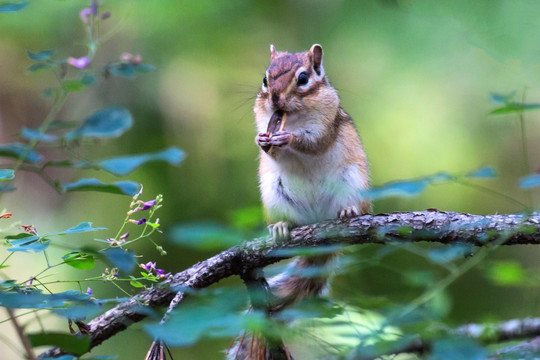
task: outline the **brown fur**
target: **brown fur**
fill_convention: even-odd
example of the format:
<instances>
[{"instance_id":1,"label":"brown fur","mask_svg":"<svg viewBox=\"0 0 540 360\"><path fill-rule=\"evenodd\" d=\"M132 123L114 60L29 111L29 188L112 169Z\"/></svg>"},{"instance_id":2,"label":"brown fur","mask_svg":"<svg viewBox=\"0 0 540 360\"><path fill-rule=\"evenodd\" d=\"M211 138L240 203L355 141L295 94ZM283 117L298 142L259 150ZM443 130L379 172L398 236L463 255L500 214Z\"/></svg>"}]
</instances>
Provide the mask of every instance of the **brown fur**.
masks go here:
<instances>
[{"instance_id":1,"label":"brown fur","mask_svg":"<svg viewBox=\"0 0 540 360\"><path fill-rule=\"evenodd\" d=\"M263 87L256 99L254 108L259 132L264 133L272 113L279 109L288 114L285 129L290 132L292 138L286 146L272 146L267 153L261 150L259 173L261 181L261 190L268 190L270 203L275 198L279 200L279 205L286 204L301 213L305 207L303 198L295 198L295 193L281 183L283 173L301 179L307 183L318 184L321 178L321 169L332 171L343 176L342 181L348 181L349 171L353 169L356 178L349 183L356 188L359 176L364 182L362 188L368 186L369 174L367 159L360 139L351 118L340 106L337 93L324 74L322 63L322 48L318 45L313 45L309 51L297 53L278 52L271 45L271 61L266 73L267 87ZM298 257L289 265L292 271L277 276L268 281L276 298L268 307L268 314L279 311L302 299L320 295L327 284L328 272L325 268L330 264L337 254L327 254L311 257ZM253 334L242 338L229 353L229 359L248 360L258 360L281 359L283 355L290 358L285 346L281 341L271 342L260 335ZM278 211L271 216L263 192L263 202L270 224L280 221L293 222ZM359 200L357 204L345 204L350 207L355 206L360 214L369 212L372 208L368 200ZM321 271L321 275L304 277L295 273L294 269L306 269L314 267ZM304 86L298 85L297 76L301 71L309 75L309 82ZM325 168L316 169L320 161L325 162ZM307 211L312 211L319 203L312 203ZM262 183L263 179L271 179L271 183ZM279 172L273 173L278 165Z\"/></svg>"}]
</instances>

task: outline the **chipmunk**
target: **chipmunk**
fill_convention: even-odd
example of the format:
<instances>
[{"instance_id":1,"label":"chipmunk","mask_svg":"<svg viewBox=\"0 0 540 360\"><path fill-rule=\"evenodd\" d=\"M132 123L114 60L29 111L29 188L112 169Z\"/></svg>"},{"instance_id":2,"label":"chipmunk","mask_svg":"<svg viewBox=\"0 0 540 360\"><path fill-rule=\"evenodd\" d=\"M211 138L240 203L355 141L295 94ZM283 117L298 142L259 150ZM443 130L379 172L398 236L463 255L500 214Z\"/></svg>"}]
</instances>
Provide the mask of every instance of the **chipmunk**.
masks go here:
<instances>
[{"instance_id":1,"label":"chipmunk","mask_svg":"<svg viewBox=\"0 0 540 360\"><path fill-rule=\"evenodd\" d=\"M255 142L260 148L259 180L262 200L273 239L278 243L288 240L291 227L309 224L335 218L348 218L369 212L371 208L370 201L362 198L361 191L369 188L369 172L366 154L351 117L341 107L337 92L327 79L323 66L323 50L321 45L315 43L308 51L295 53L279 52L271 45L271 61L263 80L262 87L256 98L254 109L257 131ZM278 300L275 309L281 308L307 297L320 295L327 283L326 277L302 277L286 272L268 280L271 290ZM256 337L252 337L237 347L235 359L259 359L278 358L269 354L264 341ZM296 268L306 268L312 266L323 266L332 260L333 254L297 258L289 265ZM286 123L283 129L269 132L269 122L286 115ZM285 348L286 358L291 358Z\"/></svg>"}]
</instances>

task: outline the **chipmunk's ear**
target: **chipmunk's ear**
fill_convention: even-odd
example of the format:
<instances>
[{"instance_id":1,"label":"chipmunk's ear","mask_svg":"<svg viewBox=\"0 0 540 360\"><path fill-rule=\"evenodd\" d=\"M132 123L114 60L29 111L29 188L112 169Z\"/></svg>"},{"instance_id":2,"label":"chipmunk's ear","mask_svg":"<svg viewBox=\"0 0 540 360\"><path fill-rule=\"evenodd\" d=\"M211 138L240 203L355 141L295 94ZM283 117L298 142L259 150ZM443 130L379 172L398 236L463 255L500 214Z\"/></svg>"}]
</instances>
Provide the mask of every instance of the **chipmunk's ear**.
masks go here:
<instances>
[{"instance_id":1,"label":"chipmunk's ear","mask_svg":"<svg viewBox=\"0 0 540 360\"><path fill-rule=\"evenodd\" d=\"M274 58L277 54L276 50L273 44L270 45L271 59L275 59Z\"/></svg>"},{"instance_id":2,"label":"chipmunk's ear","mask_svg":"<svg viewBox=\"0 0 540 360\"><path fill-rule=\"evenodd\" d=\"M322 63L323 51L322 46L318 44L313 44L308 53L310 59L312 64L313 68L317 74L317 75L321 75L322 71Z\"/></svg>"}]
</instances>

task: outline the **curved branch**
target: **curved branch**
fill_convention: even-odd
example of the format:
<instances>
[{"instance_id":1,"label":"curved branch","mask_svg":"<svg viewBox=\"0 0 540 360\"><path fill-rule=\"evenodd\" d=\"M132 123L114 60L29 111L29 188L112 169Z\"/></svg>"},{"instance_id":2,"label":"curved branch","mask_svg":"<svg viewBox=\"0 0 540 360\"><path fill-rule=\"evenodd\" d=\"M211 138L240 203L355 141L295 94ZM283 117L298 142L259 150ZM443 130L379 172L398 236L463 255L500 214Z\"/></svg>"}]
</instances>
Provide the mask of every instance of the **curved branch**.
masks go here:
<instances>
[{"instance_id":1,"label":"curved branch","mask_svg":"<svg viewBox=\"0 0 540 360\"><path fill-rule=\"evenodd\" d=\"M291 232L291 238L285 247L289 248L338 244L354 244L428 241L446 244L457 243L466 243L477 246L496 244L512 245L519 244L540 244L540 215L535 213L530 215L513 214L509 215L475 215L463 213L444 212L431 209L426 211L370 215L364 215L345 220L334 220L295 228ZM268 246L270 238L266 237L253 240L241 246L235 246L176 274L170 279L151 289L141 292L137 298L118 305L92 320L88 325L92 348L126 328L133 323L142 320L146 315L141 309L143 303L150 307L160 307L168 305L175 295L175 290L179 292L183 288L197 289L207 287L229 276L244 274L247 270L266 266L282 259L287 256L276 257L272 253L278 246ZM40 354L40 358L55 357L63 354L57 347Z\"/></svg>"}]
</instances>

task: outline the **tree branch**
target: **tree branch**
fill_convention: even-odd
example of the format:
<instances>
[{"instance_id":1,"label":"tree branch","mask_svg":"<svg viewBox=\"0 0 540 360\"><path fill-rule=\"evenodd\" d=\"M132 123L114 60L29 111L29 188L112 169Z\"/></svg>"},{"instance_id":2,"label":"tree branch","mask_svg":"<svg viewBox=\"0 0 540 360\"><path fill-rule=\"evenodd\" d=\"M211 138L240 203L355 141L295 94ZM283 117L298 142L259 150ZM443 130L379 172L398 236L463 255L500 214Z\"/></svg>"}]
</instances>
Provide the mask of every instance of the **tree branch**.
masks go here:
<instances>
[{"instance_id":1,"label":"tree branch","mask_svg":"<svg viewBox=\"0 0 540 360\"><path fill-rule=\"evenodd\" d=\"M345 220L334 220L295 228L291 232L291 239L285 248L306 247L337 244L354 244L428 241L446 244L459 243L466 243L477 246L485 246L495 244L513 245L518 244L540 244L540 215L535 213L531 215L489 215L485 216L451 212L443 212L432 209L427 211L370 215L364 215ZM285 258L275 256L272 252L277 246L268 246L270 238L266 237L253 240L241 246L236 246L197 264L177 274L155 287L140 293L137 298L118 305L92 320L89 324L90 328L91 349L134 323L141 320L146 316L142 310L142 302L150 307L162 307L169 304L177 291L187 288L194 289L204 288L232 275L241 275L250 269L264 267ZM40 358L49 357L56 357L62 354L57 347L40 354Z\"/></svg>"},{"instance_id":2,"label":"tree branch","mask_svg":"<svg viewBox=\"0 0 540 360\"><path fill-rule=\"evenodd\" d=\"M497 355L521 352L526 353L536 352L540 351L540 318L527 318L523 319L515 319L493 324L466 324L454 330L450 330L449 333L455 335L473 339L486 345L500 343L514 340L531 339L516 345L496 350L495 353ZM385 355L390 355L412 353L421 355L430 352L432 348L432 342L428 340L418 338L403 347L384 354L379 354L372 356L358 357L362 360L373 360L378 359Z\"/></svg>"}]
</instances>

